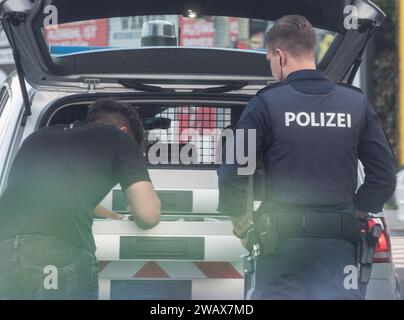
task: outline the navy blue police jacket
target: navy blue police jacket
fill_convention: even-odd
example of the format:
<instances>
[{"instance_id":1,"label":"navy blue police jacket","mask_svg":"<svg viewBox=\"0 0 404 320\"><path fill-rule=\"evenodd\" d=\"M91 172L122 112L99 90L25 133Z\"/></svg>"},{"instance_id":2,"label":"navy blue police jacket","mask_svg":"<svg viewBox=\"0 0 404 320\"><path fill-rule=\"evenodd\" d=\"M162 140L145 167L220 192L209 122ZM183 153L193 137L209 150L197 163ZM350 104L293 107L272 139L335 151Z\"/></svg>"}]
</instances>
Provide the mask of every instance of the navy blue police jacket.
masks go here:
<instances>
[{"instance_id":1,"label":"navy blue police jacket","mask_svg":"<svg viewBox=\"0 0 404 320\"><path fill-rule=\"evenodd\" d=\"M244 147L244 156L249 148L248 143L255 143L256 153L261 154L265 177L265 197L260 210L271 211L307 211L352 213L357 209L373 213L381 212L385 203L393 194L396 182L395 175L394 156L379 119L366 97L359 89L345 85L335 84L328 80L322 72L315 70L302 70L290 74L284 82L264 88L248 103L234 129L235 149L230 149L231 144L222 146L223 162L218 170L219 182L219 204L218 211L231 216L240 216L246 214L247 206L248 175L240 175L238 169L246 166L237 161L236 148ZM363 165L366 178L358 189L358 158ZM248 139L248 129L254 129L256 134L255 141ZM234 152L234 164L226 160L230 152ZM244 133L239 136L236 131Z\"/></svg>"}]
</instances>

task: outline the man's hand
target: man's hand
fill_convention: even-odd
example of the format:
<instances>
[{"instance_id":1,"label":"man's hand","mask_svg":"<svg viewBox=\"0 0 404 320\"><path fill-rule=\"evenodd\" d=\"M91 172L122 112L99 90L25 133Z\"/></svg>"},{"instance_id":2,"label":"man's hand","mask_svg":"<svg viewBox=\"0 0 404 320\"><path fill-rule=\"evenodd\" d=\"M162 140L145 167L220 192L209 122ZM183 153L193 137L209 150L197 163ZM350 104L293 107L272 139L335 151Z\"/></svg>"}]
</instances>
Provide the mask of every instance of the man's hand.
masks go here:
<instances>
[{"instance_id":1,"label":"man's hand","mask_svg":"<svg viewBox=\"0 0 404 320\"><path fill-rule=\"evenodd\" d=\"M247 233L250 228L251 228L252 224L250 220L248 215L247 214L240 217L231 217L231 220L233 225L234 233L238 238L242 239L246 238Z\"/></svg>"},{"instance_id":2,"label":"man's hand","mask_svg":"<svg viewBox=\"0 0 404 320\"><path fill-rule=\"evenodd\" d=\"M104 207L100 205L98 205L94 210L93 212L95 216L99 217L106 218L114 220L123 220L123 216L119 214L109 210Z\"/></svg>"},{"instance_id":3,"label":"man's hand","mask_svg":"<svg viewBox=\"0 0 404 320\"><path fill-rule=\"evenodd\" d=\"M248 250L247 244L247 240L245 237L244 239L240 239L241 243L242 244L244 248Z\"/></svg>"}]
</instances>

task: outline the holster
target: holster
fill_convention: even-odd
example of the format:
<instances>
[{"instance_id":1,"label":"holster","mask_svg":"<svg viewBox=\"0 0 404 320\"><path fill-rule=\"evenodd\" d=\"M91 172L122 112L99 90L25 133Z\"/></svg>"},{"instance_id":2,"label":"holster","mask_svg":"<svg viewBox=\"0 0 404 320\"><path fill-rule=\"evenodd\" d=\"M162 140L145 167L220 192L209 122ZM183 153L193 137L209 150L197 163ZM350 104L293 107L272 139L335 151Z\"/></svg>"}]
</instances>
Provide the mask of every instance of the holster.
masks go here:
<instances>
[{"instance_id":1,"label":"holster","mask_svg":"<svg viewBox=\"0 0 404 320\"><path fill-rule=\"evenodd\" d=\"M358 253L359 277L359 282L364 285L368 284L370 279L372 270L373 262L374 257L378 240L382 233L383 227L379 224L375 224L370 230L368 226L368 221L364 219L362 222L361 236L360 241L358 247Z\"/></svg>"},{"instance_id":2,"label":"holster","mask_svg":"<svg viewBox=\"0 0 404 320\"><path fill-rule=\"evenodd\" d=\"M279 238L278 225L277 220L277 216L275 215L264 214L259 216L255 224L254 224L257 232L261 247L262 253L265 255L278 255L280 250L279 243L280 243Z\"/></svg>"}]
</instances>

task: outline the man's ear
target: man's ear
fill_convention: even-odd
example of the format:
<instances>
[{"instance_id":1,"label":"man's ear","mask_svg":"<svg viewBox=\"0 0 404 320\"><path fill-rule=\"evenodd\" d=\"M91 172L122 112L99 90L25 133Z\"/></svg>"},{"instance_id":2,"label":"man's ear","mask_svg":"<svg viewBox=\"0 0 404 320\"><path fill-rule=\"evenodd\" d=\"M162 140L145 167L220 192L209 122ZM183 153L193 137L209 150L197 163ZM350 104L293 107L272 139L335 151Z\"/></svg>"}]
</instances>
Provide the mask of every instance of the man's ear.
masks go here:
<instances>
[{"instance_id":1,"label":"man's ear","mask_svg":"<svg viewBox=\"0 0 404 320\"><path fill-rule=\"evenodd\" d=\"M276 54L277 54L279 58L279 62L282 67L284 67L286 63L287 57L287 56L283 50L278 48L277 50L276 48Z\"/></svg>"},{"instance_id":2,"label":"man's ear","mask_svg":"<svg viewBox=\"0 0 404 320\"><path fill-rule=\"evenodd\" d=\"M125 133L128 133L128 128L124 126L125 127L121 127L118 129Z\"/></svg>"}]
</instances>

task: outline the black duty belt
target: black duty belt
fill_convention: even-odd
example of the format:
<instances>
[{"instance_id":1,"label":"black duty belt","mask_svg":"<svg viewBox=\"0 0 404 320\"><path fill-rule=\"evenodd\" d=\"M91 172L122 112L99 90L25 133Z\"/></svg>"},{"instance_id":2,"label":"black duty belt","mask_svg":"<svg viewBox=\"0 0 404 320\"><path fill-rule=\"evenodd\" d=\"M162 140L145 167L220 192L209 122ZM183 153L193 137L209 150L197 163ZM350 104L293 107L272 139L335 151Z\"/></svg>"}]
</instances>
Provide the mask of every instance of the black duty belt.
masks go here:
<instances>
[{"instance_id":1,"label":"black duty belt","mask_svg":"<svg viewBox=\"0 0 404 320\"><path fill-rule=\"evenodd\" d=\"M323 212L309 213L293 213L283 212L281 213L265 213L260 215L254 219L254 227L259 236L262 246L269 246L269 252L276 253L278 246L279 239L286 238L293 238L306 237L321 238L340 239L355 243L358 243L360 239L361 221L347 214Z\"/></svg>"}]
</instances>

